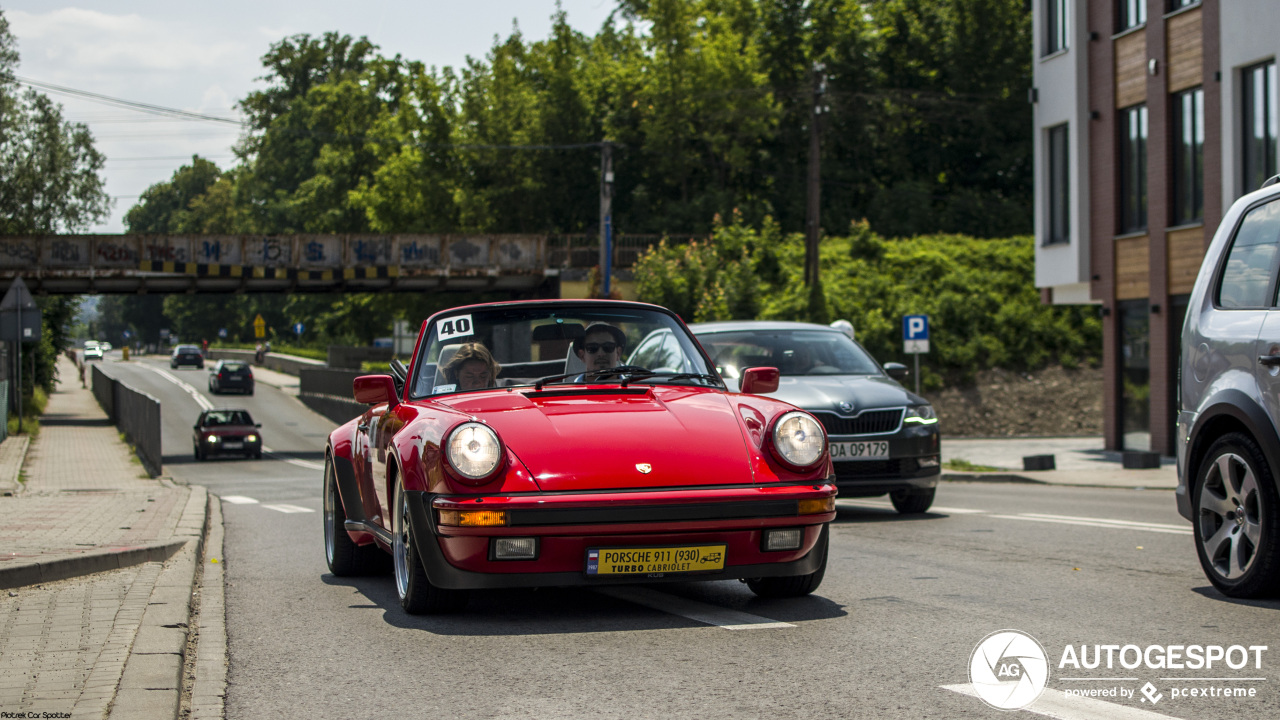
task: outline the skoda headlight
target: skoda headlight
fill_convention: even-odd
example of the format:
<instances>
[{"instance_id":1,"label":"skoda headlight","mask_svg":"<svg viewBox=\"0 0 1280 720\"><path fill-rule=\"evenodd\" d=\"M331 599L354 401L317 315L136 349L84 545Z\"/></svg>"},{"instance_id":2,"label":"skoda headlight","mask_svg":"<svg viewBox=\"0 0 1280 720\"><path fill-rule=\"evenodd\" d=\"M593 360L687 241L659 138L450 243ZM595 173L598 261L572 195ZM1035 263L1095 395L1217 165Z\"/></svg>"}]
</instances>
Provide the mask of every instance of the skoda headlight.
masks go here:
<instances>
[{"instance_id":1,"label":"skoda headlight","mask_svg":"<svg viewBox=\"0 0 1280 720\"><path fill-rule=\"evenodd\" d=\"M475 422L467 422L456 427L450 434L446 446L446 456L451 467L466 480L483 480L492 475L497 468L502 458L502 449L496 433L486 425Z\"/></svg>"},{"instance_id":2,"label":"skoda headlight","mask_svg":"<svg viewBox=\"0 0 1280 720\"><path fill-rule=\"evenodd\" d=\"M775 423L772 435L772 445L782 461L798 468L807 468L818 461L826 449L826 437L821 425L808 414L799 412L791 412L784 415Z\"/></svg>"},{"instance_id":3,"label":"skoda headlight","mask_svg":"<svg viewBox=\"0 0 1280 720\"><path fill-rule=\"evenodd\" d=\"M926 425L936 424L938 420L937 414L931 405L919 405L917 406L909 406L906 410L904 422Z\"/></svg>"}]
</instances>

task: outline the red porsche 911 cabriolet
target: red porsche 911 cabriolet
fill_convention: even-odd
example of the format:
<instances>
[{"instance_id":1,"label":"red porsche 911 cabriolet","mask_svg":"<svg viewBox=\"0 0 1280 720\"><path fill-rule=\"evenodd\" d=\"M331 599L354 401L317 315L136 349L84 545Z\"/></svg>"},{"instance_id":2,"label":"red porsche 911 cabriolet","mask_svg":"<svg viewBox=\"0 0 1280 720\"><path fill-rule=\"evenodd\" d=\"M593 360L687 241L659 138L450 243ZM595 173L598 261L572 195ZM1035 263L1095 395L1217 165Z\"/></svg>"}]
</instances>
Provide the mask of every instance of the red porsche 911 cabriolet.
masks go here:
<instances>
[{"instance_id":1,"label":"red porsche 911 cabriolet","mask_svg":"<svg viewBox=\"0 0 1280 720\"><path fill-rule=\"evenodd\" d=\"M777 389L776 368L744 368L738 392L729 390L681 319L663 308L632 302L553 300L467 306L440 312L424 322L410 365L392 364L392 374L361 376L354 383L355 398L370 408L329 435L324 483L324 536L328 566L335 575L362 574L379 566L377 553L390 552L400 604L411 614L456 610L474 589L741 579L759 596L800 596L816 590L825 573L829 523L835 516L832 468L823 427L804 410L760 395ZM635 363L630 350L657 336L662 346Z\"/></svg>"}]
</instances>

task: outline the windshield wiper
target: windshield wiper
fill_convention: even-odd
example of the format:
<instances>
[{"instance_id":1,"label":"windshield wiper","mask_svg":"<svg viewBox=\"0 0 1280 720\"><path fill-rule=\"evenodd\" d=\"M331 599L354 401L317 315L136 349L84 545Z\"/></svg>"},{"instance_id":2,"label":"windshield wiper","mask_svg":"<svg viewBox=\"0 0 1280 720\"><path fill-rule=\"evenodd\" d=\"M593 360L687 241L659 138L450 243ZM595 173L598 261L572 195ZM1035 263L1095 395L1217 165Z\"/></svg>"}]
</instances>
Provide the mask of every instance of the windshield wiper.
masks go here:
<instances>
[{"instance_id":1,"label":"windshield wiper","mask_svg":"<svg viewBox=\"0 0 1280 720\"><path fill-rule=\"evenodd\" d=\"M657 373L650 371L639 377L629 377L622 382L623 388L630 382L635 381L652 380L656 379L667 380L699 379L718 384L721 382L720 378L712 375L699 373Z\"/></svg>"},{"instance_id":2,"label":"windshield wiper","mask_svg":"<svg viewBox=\"0 0 1280 720\"><path fill-rule=\"evenodd\" d=\"M543 385L571 378L576 378L580 376L585 380L598 379L614 375L623 376L623 386L630 379L633 374L654 374L650 371L639 366L622 365L611 368L589 371L569 373L544 377L539 379L535 384L535 392L541 392Z\"/></svg>"}]
</instances>

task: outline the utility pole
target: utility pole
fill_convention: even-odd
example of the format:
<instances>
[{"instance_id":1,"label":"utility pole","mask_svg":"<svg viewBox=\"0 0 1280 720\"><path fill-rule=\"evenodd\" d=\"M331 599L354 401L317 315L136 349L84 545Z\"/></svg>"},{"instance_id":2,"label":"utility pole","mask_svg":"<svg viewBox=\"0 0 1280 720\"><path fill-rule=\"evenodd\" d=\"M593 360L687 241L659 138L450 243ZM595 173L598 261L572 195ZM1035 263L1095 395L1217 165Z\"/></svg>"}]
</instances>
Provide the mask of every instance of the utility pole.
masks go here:
<instances>
[{"instance_id":1,"label":"utility pole","mask_svg":"<svg viewBox=\"0 0 1280 720\"><path fill-rule=\"evenodd\" d=\"M600 220L600 246L598 266L601 274L601 297L609 298L611 290L612 229L611 204L613 192L614 175L612 165L612 142L605 140L601 146Z\"/></svg>"},{"instance_id":2,"label":"utility pole","mask_svg":"<svg viewBox=\"0 0 1280 720\"><path fill-rule=\"evenodd\" d=\"M824 101L826 81L823 63L815 63L813 69L813 102L811 111L807 187L807 199L804 282L810 291L809 305L810 321L825 322L825 304L821 290L819 244L820 238L820 162L821 140L821 116L825 112Z\"/></svg>"}]
</instances>

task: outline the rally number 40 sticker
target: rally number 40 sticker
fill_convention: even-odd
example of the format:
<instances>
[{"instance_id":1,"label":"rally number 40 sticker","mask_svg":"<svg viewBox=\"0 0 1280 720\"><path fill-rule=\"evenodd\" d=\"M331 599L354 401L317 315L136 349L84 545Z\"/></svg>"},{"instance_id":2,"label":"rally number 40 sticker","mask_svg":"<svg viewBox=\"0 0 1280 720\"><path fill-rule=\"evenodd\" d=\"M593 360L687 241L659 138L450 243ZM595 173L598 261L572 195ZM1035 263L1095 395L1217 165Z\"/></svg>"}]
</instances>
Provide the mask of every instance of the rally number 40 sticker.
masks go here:
<instances>
[{"instance_id":1,"label":"rally number 40 sticker","mask_svg":"<svg viewBox=\"0 0 1280 720\"><path fill-rule=\"evenodd\" d=\"M456 337L466 336L474 334L474 327L470 315L457 316L439 320L437 324L437 336L439 340L444 340Z\"/></svg>"}]
</instances>

